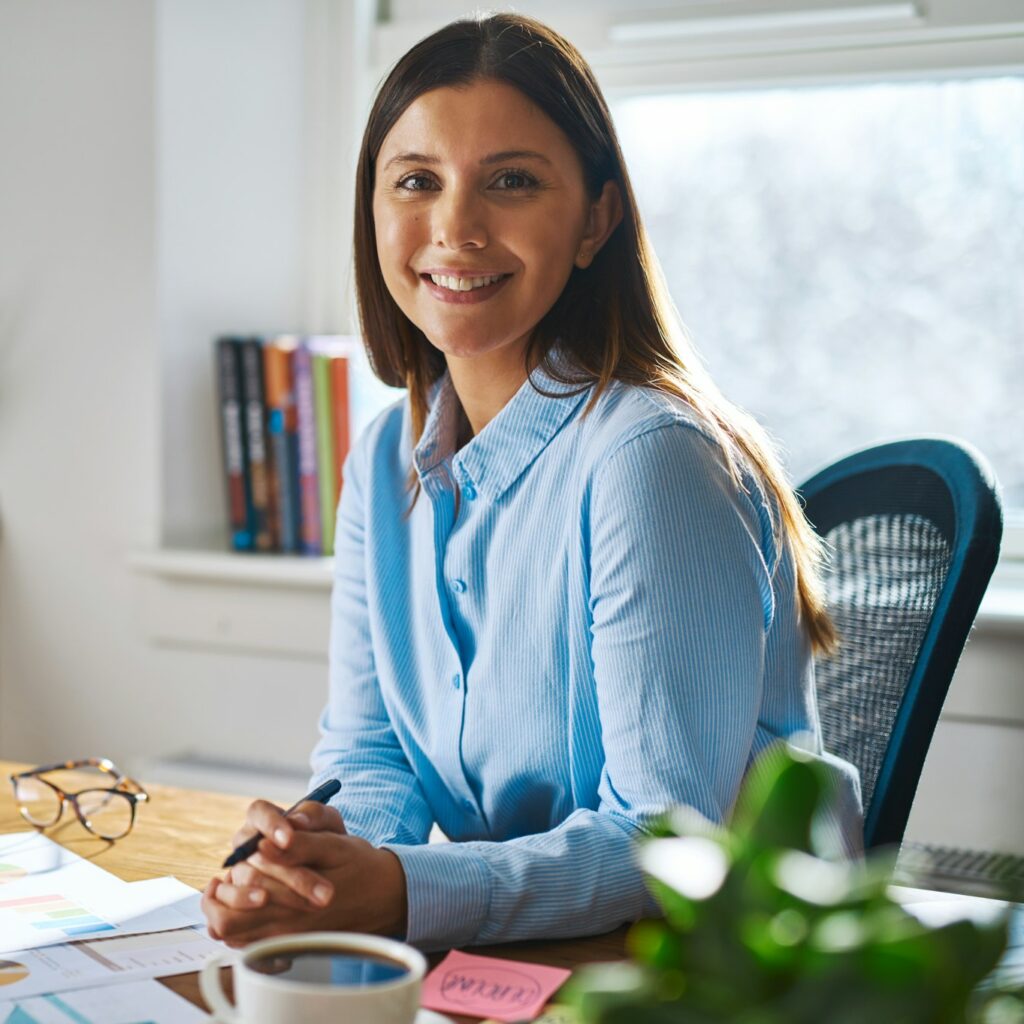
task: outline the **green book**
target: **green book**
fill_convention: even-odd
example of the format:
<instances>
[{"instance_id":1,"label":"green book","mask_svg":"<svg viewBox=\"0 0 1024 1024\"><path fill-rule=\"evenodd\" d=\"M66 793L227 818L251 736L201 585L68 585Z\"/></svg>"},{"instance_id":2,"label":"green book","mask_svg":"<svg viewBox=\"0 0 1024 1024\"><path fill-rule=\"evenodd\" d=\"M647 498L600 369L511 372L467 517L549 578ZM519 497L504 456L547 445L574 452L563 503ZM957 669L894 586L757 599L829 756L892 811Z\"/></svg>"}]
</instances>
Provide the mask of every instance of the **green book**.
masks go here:
<instances>
[{"instance_id":1,"label":"green book","mask_svg":"<svg viewBox=\"0 0 1024 1024\"><path fill-rule=\"evenodd\" d=\"M330 356L314 352L312 359L313 382L317 447L317 462L322 530L322 554L333 555L337 486L337 468L335 460L330 372Z\"/></svg>"}]
</instances>

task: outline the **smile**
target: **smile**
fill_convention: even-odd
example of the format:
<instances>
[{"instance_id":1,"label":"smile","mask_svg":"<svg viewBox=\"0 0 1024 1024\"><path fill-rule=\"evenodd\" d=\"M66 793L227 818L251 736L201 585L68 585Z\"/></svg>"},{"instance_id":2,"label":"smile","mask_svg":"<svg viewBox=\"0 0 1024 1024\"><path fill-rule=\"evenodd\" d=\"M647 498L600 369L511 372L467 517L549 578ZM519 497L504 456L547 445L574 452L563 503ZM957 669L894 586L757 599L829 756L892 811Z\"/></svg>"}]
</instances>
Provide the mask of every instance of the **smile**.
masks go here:
<instances>
[{"instance_id":1,"label":"smile","mask_svg":"<svg viewBox=\"0 0 1024 1024\"><path fill-rule=\"evenodd\" d=\"M508 274L498 274L470 277L460 277L423 273L420 277L432 295L441 301L458 304L469 304L485 301L498 292L512 275Z\"/></svg>"}]
</instances>

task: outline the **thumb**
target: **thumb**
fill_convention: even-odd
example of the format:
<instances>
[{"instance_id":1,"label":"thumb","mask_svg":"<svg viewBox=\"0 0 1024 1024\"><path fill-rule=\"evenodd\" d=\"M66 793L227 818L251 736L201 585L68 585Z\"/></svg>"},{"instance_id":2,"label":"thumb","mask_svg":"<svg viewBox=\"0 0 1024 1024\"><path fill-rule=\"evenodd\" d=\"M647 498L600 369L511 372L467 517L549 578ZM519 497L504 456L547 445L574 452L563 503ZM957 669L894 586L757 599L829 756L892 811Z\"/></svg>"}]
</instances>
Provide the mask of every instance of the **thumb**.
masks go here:
<instances>
[{"instance_id":1,"label":"thumb","mask_svg":"<svg viewBox=\"0 0 1024 1024\"><path fill-rule=\"evenodd\" d=\"M348 834L341 816L336 808L311 801L301 803L288 817L296 828L308 831L327 831L339 834Z\"/></svg>"}]
</instances>

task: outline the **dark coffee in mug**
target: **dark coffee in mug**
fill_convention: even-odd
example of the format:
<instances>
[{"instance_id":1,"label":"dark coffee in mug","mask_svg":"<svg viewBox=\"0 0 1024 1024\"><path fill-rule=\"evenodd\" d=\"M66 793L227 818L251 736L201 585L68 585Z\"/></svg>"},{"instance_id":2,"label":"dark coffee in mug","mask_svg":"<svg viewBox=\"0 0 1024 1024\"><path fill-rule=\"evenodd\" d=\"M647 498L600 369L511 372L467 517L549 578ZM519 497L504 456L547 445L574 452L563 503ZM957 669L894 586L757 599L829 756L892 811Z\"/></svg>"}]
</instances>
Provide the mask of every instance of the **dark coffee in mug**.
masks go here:
<instances>
[{"instance_id":1,"label":"dark coffee in mug","mask_svg":"<svg viewBox=\"0 0 1024 1024\"><path fill-rule=\"evenodd\" d=\"M352 988L364 988L396 981L411 973L407 966L395 960L357 950L349 951L335 947L311 947L277 952L271 951L246 960L246 966L252 971L293 982Z\"/></svg>"}]
</instances>

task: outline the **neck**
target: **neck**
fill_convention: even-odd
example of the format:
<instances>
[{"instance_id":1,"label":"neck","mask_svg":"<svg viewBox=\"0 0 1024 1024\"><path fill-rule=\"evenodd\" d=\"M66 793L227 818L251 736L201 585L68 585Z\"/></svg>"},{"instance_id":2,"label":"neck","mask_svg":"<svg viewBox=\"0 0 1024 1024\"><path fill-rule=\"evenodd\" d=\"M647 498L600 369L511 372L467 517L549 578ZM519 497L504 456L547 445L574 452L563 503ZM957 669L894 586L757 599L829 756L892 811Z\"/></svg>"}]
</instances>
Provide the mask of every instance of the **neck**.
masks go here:
<instances>
[{"instance_id":1,"label":"neck","mask_svg":"<svg viewBox=\"0 0 1024 1024\"><path fill-rule=\"evenodd\" d=\"M460 437L459 446L481 431L507 404L527 379L524 357L525 345L515 345L490 353L473 357L446 357L452 383L468 422L469 437Z\"/></svg>"}]
</instances>

